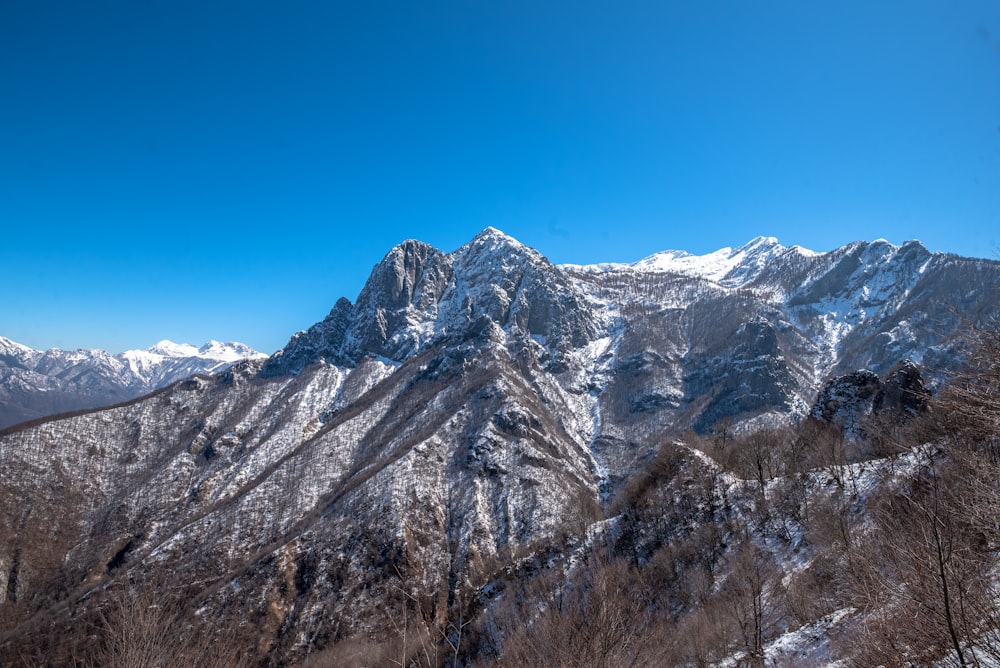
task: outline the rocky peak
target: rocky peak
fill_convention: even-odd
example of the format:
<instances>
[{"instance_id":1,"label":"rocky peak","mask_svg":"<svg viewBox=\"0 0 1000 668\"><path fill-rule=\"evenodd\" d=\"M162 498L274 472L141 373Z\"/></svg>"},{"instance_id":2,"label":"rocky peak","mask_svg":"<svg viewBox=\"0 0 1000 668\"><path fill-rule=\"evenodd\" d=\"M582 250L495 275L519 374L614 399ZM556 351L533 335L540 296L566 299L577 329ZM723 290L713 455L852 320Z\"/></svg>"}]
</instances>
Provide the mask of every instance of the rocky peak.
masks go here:
<instances>
[{"instance_id":1,"label":"rocky peak","mask_svg":"<svg viewBox=\"0 0 1000 668\"><path fill-rule=\"evenodd\" d=\"M391 249L374 268L358 298L358 307L379 307L389 310L405 308L409 306L424 307L436 301L441 292L424 294L424 290L429 284L437 285L442 275L447 279L449 263L445 254L425 243L414 240L407 240Z\"/></svg>"},{"instance_id":2,"label":"rocky peak","mask_svg":"<svg viewBox=\"0 0 1000 668\"><path fill-rule=\"evenodd\" d=\"M926 408L931 395L918 366L911 360L905 359L890 370L880 388L873 401L873 412L889 413L903 418L918 414Z\"/></svg>"},{"instance_id":3,"label":"rocky peak","mask_svg":"<svg viewBox=\"0 0 1000 668\"><path fill-rule=\"evenodd\" d=\"M267 376L298 372L310 364L322 361L341 366L353 366L367 356L383 357L399 361L416 351L432 334L439 301L452 278L451 261L449 256L427 244L416 240L407 240L392 248L373 269L355 304L342 297L323 321L293 336L287 345L270 359L261 374Z\"/></svg>"},{"instance_id":4,"label":"rocky peak","mask_svg":"<svg viewBox=\"0 0 1000 668\"><path fill-rule=\"evenodd\" d=\"M841 428L850 436L855 437L861 435L861 423L866 415L879 415L894 419L906 419L924 410L930 396L919 367L908 358L898 363L882 378L870 370L862 369L829 380L820 391L810 414L814 418Z\"/></svg>"},{"instance_id":5,"label":"rocky peak","mask_svg":"<svg viewBox=\"0 0 1000 668\"><path fill-rule=\"evenodd\" d=\"M755 278L765 270L775 258L790 252L801 253L803 249L785 247L776 238L759 236L736 248L724 247L704 255L694 255L685 251L671 250L657 253L632 264L631 267L645 271L661 271L706 279L730 287L740 287Z\"/></svg>"},{"instance_id":6,"label":"rocky peak","mask_svg":"<svg viewBox=\"0 0 1000 668\"><path fill-rule=\"evenodd\" d=\"M190 356L198 353L198 349L190 344L179 344L169 340L163 339L147 349L147 352L168 357L177 357Z\"/></svg>"},{"instance_id":7,"label":"rocky peak","mask_svg":"<svg viewBox=\"0 0 1000 668\"><path fill-rule=\"evenodd\" d=\"M875 373L865 368L828 380L819 393L810 414L812 417L845 429L856 428L859 415L870 412L872 399L881 388L881 381Z\"/></svg>"},{"instance_id":8,"label":"rocky peak","mask_svg":"<svg viewBox=\"0 0 1000 668\"><path fill-rule=\"evenodd\" d=\"M921 241L915 239L904 241L904 243L898 248L898 255L905 257L916 257L924 260L934 254L925 247Z\"/></svg>"},{"instance_id":9,"label":"rocky peak","mask_svg":"<svg viewBox=\"0 0 1000 668\"><path fill-rule=\"evenodd\" d=\"M780 243L777 238L758 236L731 252L730 257L731 268L718 282L729 287L741 287L756 279L774 263L775 259L791 250Z\"/></svg>"},{"instance_id":10,"label":"rocky peak","mask_svg":"<svg viewBox=\"0 0 1000 668\"><path fill-rule=\"evenodd\" d=\"M227 360L236 360L250 358L261 358L266 356L256 351L245 344L238 342L223 342L211 340L199 347L197 352L199 356L207 356Z\"/></svg>"},{"instance_id":11,"label":"rocky peak","mask_svg":"<svg viewBox=\"0 0 1000 668\"><path fill-rule=\"evenodd\" d=\"M322 360L339 365L352 366L368 355L402 362L441 336L462 337L480 331L488 320L505 332L517 336L539 336L558 351L581 345L598 336L597 318L577 286L545 257L498 230L488 227L451 255L418 241L408 240L393 248L375 267L353 306L343 299L324 321L297 335L265 366L263 374L295 373L311 363Z\"/></svg>"},{"instance_id":12,"label":"rocky peak","mask_svg":"<svg viewBox=\"0 0 1000 668\"><path fill-rule=\"evenodd\" d=\"M514 248L534 252L537 256L538 252L526 246L514 238L491 226L488 226L473 237L463 248L471 248L475 247L484 248L503 248L507 249Z\"/></svg>"},{"instance_id":13,"label":"rocky peak","mask_svg":"<svg viewBox=\"0 0 1000 668\"><path fill-rule=\"evenodd\" d=\"M350 301L342 297L336 303L324 320L303 331L294 334L284 348L278 351L267 360L260 372L263 377L269 377L286 374L296 374L310 364L322 361L337 365L348 365L354 361L346 357L344 350L348 330L351 324L354 308Z\"/></svg>"},{"instance_id":14,"label":"rocky peak","mask_svg":"<svg viewBox=\"0 0 1000 668\"><path fill-rule=\"evenodd\" d=\"M42 357L43 353L13 341L4 337L0 337L0 368L7 367L21 369L28 369L32 367L36 364L38 359Z\"/></svg>"},{"instance_id":15,"label":"rocky peak","mask_svg":"<svg viewBox=\"0 0 1000 668\"><path fill-rule=\"evenodd\" d=\"M512 280L517 280L510 275L520 276L526 265L550 265L547 259L537 251L524 245L515 239L491 227L487 227L468 242L452 253L455 269L465 278L480 281L485 280L499 284Z\"/></svg>"},{"instance_id":16,"label":"rocky peak","mask_svg":"<svg viewBox=\"0 0 1000 668\"><path fill-rule=\"evenodd\" d=\"M452 254L455 277L454 290L449 294L450 304L441 313L447 317L447 327L463 322L473 322L484 315L510 334L541 337L551 349L563 351L583 344L597 337L597 318L577 285L540 253L495 229L488 227Z\"/></svg>"},{"instance_id":17,"label":"rocky peak","mask_svg":"<svg viewBox=\"0 0 1000 668\"><path fill-rule=\"evenodd\" d=\"M439 303L452 278L451 258L441 251L421 242L409 240L393 248L373 270L357 300L356 317L350 329L348 354L356 360L366 355L376 355L399 361L412 354L432 336Z\"/></svg>"}]
</instances>

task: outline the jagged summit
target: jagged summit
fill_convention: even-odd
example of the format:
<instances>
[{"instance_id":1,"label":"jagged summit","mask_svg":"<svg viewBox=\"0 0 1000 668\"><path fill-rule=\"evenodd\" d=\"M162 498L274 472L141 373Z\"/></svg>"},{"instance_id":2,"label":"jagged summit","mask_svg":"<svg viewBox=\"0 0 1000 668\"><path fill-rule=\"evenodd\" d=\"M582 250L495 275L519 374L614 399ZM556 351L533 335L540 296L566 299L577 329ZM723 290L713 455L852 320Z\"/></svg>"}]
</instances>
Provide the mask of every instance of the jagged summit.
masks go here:
<instances>
[{"instance_id":1,"label":"jagged summit","mask_svg":"<svg viewBox=\"0 0 1000 668\"><path fill-rule=\"evenodd\" d=\"M583 295L544 256L493 227L488 227L450 255L419 241L406 241L396 246L374 267L354 305L343 299L324 321L292 337L287 346L273 356L261 372L266 376L297 372L316 361L351 367L369 356L400 362L445 337L460 337L484 327L488 320L503 330L522 335L539 335L559 348L594 337L597 331Z\"/></svg>"},{"instance_id":2,"label":"jagged summit","mask_svg":"<svg viewBox=\"0 0 1000 668\"><path fill-rule=\"evenodd\" d=\"M487 227L450 255L457 261L469 263L478 261L488 263L500 264L506 266L526 259L532 261L547 261L538 251L525 245L516 239L493 227Z\"/></svg>"},{"instance_id":3,"label":"jagged summit","mask_svg":"<svg viewBox=\"0 0 1000 668\"><path fill-rule=\"evenodd\" d=\"M473 237L470 243L491 241L492 242L516 245L523 245L519 241L495 227L487 226Z\"/></svg>"}]
</instances>

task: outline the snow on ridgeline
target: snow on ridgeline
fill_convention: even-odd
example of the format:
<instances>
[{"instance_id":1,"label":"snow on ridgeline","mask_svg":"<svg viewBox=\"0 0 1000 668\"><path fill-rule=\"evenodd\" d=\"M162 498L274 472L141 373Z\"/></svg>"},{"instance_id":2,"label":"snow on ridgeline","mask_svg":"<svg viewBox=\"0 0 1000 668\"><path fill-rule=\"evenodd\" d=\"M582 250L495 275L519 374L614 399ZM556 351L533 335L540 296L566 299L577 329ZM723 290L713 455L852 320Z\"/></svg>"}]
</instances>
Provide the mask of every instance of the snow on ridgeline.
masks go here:
<instances>
[{"instance_id":1,"label":"snow on ridgeline","mask_svg":"<svg viewBox=\"0 0 1000 668\"><path fill-rule=\"evenodd\" d=\"M157 358L161 360L169 358L196 358L230 363L243 359L255 359L268 357L263 354L244 344L236 342L222 342L211 340L200 347L186 343L178 344L168 340L162 340L150 348L143 350L131 350L123 352L118 356L137 358Z\"/></svg>"},{"instance_id":2,"label":"snow on ridgeline","mask_svg":"<svg viewBox=\"0 0 1000 668\"><path fill-rule=\"evenodd\" d=\"M199 347L185 343L178 344L168 340L163 340L144 350L129 350L116 354L97 349L62 350L58 348L39 351L0 336L0 351L7 359L5 364L0 364L0 378L16 370L56 378L71 368L92 368L123 386L138 389L152 389L197 373L215 373L242 359L260 359L268 357L243 343L210 341Z\"/></svg>"},{"instance_id":3,"label":"snow on ridgeline","mask_svg":"<svg viewBox=\"0 0 1000 668\"><path fill-rule=\"evenodd\" d=\"M242 343L225 343L212 340L200 347L164 340L145 350L131 350L116 354L97 349L79 349L66 351L56 348L40 351L0 336L0 428L56 413L109 405L133 398L195 374L216 374L241 359L257 359L267 357Z\"/></svg>"},{"instance_id":4,"label":"snow on ridgeline","mask_svg":"<svg viewBox=\"0 0 1000 668\"><path fill-rule=\"evenodd\" d=\"M738 248L724 247L701 256L680 250L668 250L659 252L632 263L602 263L586 265L567 264L562 266L579 271L594 272L634 270L649 272L666 272L701 278L732 287L737 287L753 279L777 257L793 253L805 257L814 257L823 254L798 246L785 247L774 237L758 236Z\"/></svg>"},{"instance_id":5,"label":"snow on ridgeline","mask_svg":"<svg viewBox=\"0 0 1000 668\"><path fill-rule=\"evenodd\" d=\"M253 359L268 357L243 343L235 342L222 342L211 340L199 347L186 343L178 343L165 339L146 349L136 349L114 354L98 349L79 348L71 350L56 348L45 350L37 350L0 335L0 354L34 356L39 355L85 357L91 357L102 355L119 358L135 358L158 359L195 357L204 359L233 362L243 359Z\"/></svg>"},{"instance_id":6,"label":"snow on ridgeline","mask_svg":"<svg viewBox=\"0 0 1000 668\"><path fill-rule=\"evenodd\" d=\"M178 344L168 340L162 340L150 348L143 350L129 350L114 356L128 366L130 371L145 382L159 385L171 382L181 376L197 373L215 373L242 359L264 359L266 355L238 342L220 342L211 340L200 347L185 343Z\"/></svg>"},{"instance_id":7,"label":"snow on ridgeline","mask_svg":"<svg viewBox=\"0 0 1000 668\"><path fill-rule=\"evenodd\" d=\"M38 352L29 347L2 336L0 336L0 354L9 355L27 355L38 354Z\"/></svg>"}]
</instances>

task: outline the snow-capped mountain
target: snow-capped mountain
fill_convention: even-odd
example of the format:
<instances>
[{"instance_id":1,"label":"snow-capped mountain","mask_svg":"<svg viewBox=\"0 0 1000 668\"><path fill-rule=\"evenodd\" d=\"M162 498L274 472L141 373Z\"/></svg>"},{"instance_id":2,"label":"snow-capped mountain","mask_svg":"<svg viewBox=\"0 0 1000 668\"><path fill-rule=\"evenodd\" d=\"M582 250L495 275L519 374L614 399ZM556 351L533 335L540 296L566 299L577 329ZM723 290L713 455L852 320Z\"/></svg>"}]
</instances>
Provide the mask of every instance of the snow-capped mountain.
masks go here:
<instances>
[{"instance_id":1,"label":"snow-capped mountain","mask_svg":"<svg viewBox=\"0 0 1000 668\"><path fill-rule=\"evenodd\" d=\"M669 250L631 264L553 265L538 253L491 227L451 255L416 241L403 242L376 267L355 305L342 298L324 321L297 335L265 365L264 375L295 372L316 361L351 366L368 355L397 364L433 345L457 340L491 323L503 337L523 341L547 371L562 379L573 368L583 386L600 376L598 358L612 351L633 373L615 373L612 388L628 383L629 422L651 420L650 429L695 427L704 431L723 416L750 419L770 414L779 418L806 414L823 380L864 367L882 375L904 358L926 366L936 381L959 361L952 335L962 319L977 320L996 306L990 286L997 276L997 263L929 252L916 240L897 247L883 240L855 243L824 254L779 244L774 238L759 237L736 249L725 248L701 257Z\"/></svg>"},{"instance_id":2,"label":"snow-capped mountain","mask_svg":"<svg viewBox=\"0 0 1000 668\"><path fill-rule=\"evenodd\" d=\"M172 582L182 575L189 617L252 630L254 656L275 664L296 661L319 648L397 635L411 613L445 636L455 613L479 615L496 595L497 577L558 544L581 550L597 536L616 532L612 500L634 493L628 482L655 464L659 476L676 465L659 461L664 444L686 433L791 422L808 414L826 380L863 367L877 376L918 363L931 383L960 362L963 322L984 322L1000 314L1000 263L929 252L919 243L859 242L822 254L763 238L701 257L670 250L632 264L559 265L490 227L450 254L413 240L397 245L376 265L355 303L342 297L322 321L295 335L271 358L238 363L212 377L196 377L128 404L13 428L0 433L1 516L20 517L18 503L32 498L32 513L7 527L9 541L0 540L0 606L9 605L11 630L0 638L0 660L48 628L84 627L109 584L128 576ZM674 532L724 512L711 502L691 504L689 516L656 519ZM702 454L685 464L729 486L738 486ZM117 362L145 378L154 376L135 356Z\"/></svg>"},{"instance_id":3,"label":"snow-capped mountain","mask_svg":"<svg viewBox=\"0 0 1000 668\"><path fill-rule=\"evenodd\" d=\"M104 406L132 399L191 375L217 373L239 360L266 356L243 344L211 341L200 347L164 340L145 350L131 350L118 354L92 349L38 351L0 336L0 428L20 422L58 413Z\"/></svg>"}]
</instances>

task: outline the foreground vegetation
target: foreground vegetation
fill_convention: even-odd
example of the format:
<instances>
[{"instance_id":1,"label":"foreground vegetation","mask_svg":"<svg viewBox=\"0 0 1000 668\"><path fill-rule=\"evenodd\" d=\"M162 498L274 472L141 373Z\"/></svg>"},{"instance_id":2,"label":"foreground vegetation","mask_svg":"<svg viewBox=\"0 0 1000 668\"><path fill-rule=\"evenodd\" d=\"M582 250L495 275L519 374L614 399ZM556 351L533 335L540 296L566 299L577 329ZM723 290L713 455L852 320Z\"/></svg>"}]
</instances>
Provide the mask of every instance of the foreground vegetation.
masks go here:
<instances>
[{"instance_id":1,"label":"foreground vegetation","mask_svg":"<svg viewBox=\"0 0 1000 668\"><path fill-rule=\"evenodd\" d=\"M382 615L371 634L318 634L301 661L309 666L486 666L684 666L785 664L801 666L841 659L858 666L980 666L1000 663L1000 593L997 585L1000 509L1000 333L978 332L964 372L918 410L865 416L852 438L828 423L809 419L793 427L735 434L723 422L711 434L664 435L659 452L602 507L581 497L578 516L557 538L479 564L467 581L451 583L445 592L425 588L427 564L404 552L381 564L393 574L380 599ZM269 666L269 651L256 620L248 619L235 628L220 628L198 613L197 586L182 572L152 582L124 575L82 602L71 626L49 626L40 618L37 632L16 649L20 665L141 666ZM59 546L61 527L73 521L71 498L66 516L26 525L8 517L3 540L53 544L53 555L68 554L72 547ZM18 599L18 582L5 582L0 626L30 623L40 601ZM55 557L32 564L39 571L64 572Z\"/></svg>"}]
</instances>

